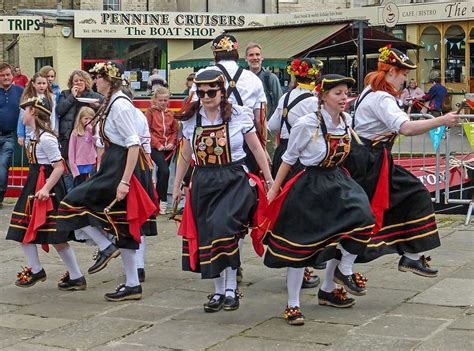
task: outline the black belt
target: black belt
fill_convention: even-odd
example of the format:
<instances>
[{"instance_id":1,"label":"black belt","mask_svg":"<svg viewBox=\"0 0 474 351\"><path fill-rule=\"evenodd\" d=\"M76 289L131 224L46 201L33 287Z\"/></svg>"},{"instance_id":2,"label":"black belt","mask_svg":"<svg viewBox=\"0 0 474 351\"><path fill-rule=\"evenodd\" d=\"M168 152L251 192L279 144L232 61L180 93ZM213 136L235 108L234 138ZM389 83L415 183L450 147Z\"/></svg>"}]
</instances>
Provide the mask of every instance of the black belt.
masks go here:
<instances>
[{"instance_id":1,"label":"black belt","mask_svg":"<svg viewBox=\"0 0 474 351\"><path fill-rule=\"evenodd\" d=\"M12 131L4 132L6 131L0 131L0 136L9 136L13 135L14 132Z\"/></svg>"}]
</instances>

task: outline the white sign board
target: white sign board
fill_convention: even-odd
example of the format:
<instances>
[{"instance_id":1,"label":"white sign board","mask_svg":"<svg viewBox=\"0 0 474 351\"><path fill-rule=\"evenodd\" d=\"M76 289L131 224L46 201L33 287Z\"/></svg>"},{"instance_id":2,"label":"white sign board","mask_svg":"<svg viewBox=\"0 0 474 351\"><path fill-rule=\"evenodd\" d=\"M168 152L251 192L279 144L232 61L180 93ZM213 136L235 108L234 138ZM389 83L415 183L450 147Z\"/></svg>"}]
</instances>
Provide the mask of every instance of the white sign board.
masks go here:
<instances>
[{"instance_id":1,"label":"white sign board","mask_svg":"<svg viewBox=\"0 0 474 351\"><path fill-rule=\"evenodd\" d=\"M41 33L43 29L39 25L44 22L42 17L38 16L0 16L0 34L14 34L37 33Z\"/></svg>"}]
</instances>

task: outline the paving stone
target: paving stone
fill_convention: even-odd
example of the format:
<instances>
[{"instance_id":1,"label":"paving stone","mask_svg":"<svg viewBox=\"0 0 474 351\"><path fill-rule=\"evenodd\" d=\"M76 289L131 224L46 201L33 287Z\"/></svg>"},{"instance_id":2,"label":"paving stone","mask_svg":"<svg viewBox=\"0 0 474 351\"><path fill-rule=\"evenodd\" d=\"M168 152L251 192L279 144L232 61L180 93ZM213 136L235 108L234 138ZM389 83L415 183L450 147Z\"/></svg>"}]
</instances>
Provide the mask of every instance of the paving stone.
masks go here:
<instances>
[{"instance_id":1,"label":"paving stone","mask_svg":"<svg viewBox=\"0 0 474 351\"><path fill-rule=\"evenodd\" d=\"M195 321L184 321L173 320L155 325L144 331L125 337L121 342L132 344L165 347L176 349L197 350L202 350L223 341L231 336L242 332L245 328L244 326L234 325L228 322L222 327L215 323L207 323Z\"/></svg>"},{"instance_id":2,"label":"paving stone","mask_svg":"<svg viewBox=\"0 0 474 351\"><path fill-rule=\"evenodd\" d=\"M458 267L466 264L472 261L473 257L472 256L472 251L463 249L463 250L458 249L456 250L442 247L438 248L434 251L430 255L433 260L433 267Z\"/></svg>"},{"instance_id":3,"label":"paving stone","mask_svg":"<svg viewBox=\"0 0 474 351\"><path fill-rule=\"evenodd\" d=\"M42 332L35 330L30 330L23 328L19 329L15 329L0 327L0 348L2 348L20 343L24 341L32 338Z\"/></svg>"},{"instance_id":4,"label":"paving stone","mask_svg":"<svg viewBox=\"0 0 474 351\"><path fill-rule=\"evenodd\" d=\"M41 302L48 301L54 301L64 293L59 291L56 287L51 286L51 282L47 281L38 283L34 287L28 288L19 288L12 284L6 286L0 287L0 303L12 304L22 306L34 304Z\"/></svg>"},{"instance_id":5,"label":"paving stone","mask_svg":"<svg viewBox=\"0 0 474 351\"><path fill-rule=\"evenodd\" d=\"M465 306L474 305L474 280L464 279L446 278L413 298L413 303L421 303L437 305L452 306Z\"/></svg>"},{"instance_id":6,"label":"paving stone","mask_svg":"<svg viewBox=\"0 0 474 351\"><path fill-rule=\"evenodd\" d=\"M365 351L369 350L374 351L378 350L382 351L391 350L410 350L414 346L420 342L416 340L409 340L398 338L379 336L359 335L350 335L343 338L343 340L336 342L328 348L328 350L337 351L345 351L349 350L354 351Z\"/></svg>"},{"instance_id":7,"label":"paving stone","mask_svg":"<svg viewBox=\"0 0 474 351\"><path fill-rule=\"evenodd\" d=\"M61 328L44 333L34 339L34 341L44 345L64 347L65 348L69 347L73 344L75 348L84 349L104 344L110 341L117 339L141 329L149 325L148 323L139 321L102 317L93 317Z\"/></svg>"},{"instance_id":8,"label":"paving stone","mask_svg":"<svg viewBox=\"0 0 474 351\"><path fill-rule=\"evenodd\" d=\"M178 349L173 349L156 346L151 346L134 344L130 344L122 342L111 342L106 345L94 347L93 347L88 350L99 351L108 351L112 350L117 351L126 351L135 350L144 351L148 351L163 350L161 351L171 350L175 351Z\"/></svg>"},{"instance_id":9,"label":"paving stone","mask_svg":"<svg viewBox=\"0 0 474 351\"><path fill-rule=\"evenodd\" d=\"M347 334L353 327L348 325L341 325L317 322L306 320L304 326L298 328L287 325L287 324L283 318L273 318L251 329L247 330L243 334L243 336L251 336L284 341L291 340L295 342L308 342L329 345L339 339L346 336Z\"/></svg>"},{"instance_id":10,"label":"paving stone","mask_svg":"<svg viewBox=\"0 0 474 351\"><path fill-rule=\"evenodd\" d=\"M449 319L453 319L460 318L464 312L464 308L431 305L411 303L405 303L390 311L389 314L396 315L400 315L412 317L423 317L432 318Z\"/></svg>"},{"instance_id":11,"label":"paving stone","mask_svg":"<svg viewBox=\"0 0 474 351\"><path fill-rule=\"evenodd\" d=\"M20 307L15 305L7 304L0 304L0 315L11 312L18 310Z\"/></svg>"},{"instance_id":12,"label":"paving stone","mask_svg":"<svg viewBox=\"0 0 474 351\"><path fill-rule=\"evenodd\" d=\"M447 322L446 321L437 319L419 318L406 317L402 316L382 315L382 316L373 320L365 325L358 328L353 332L357 334L387 336L408 339L422 339L428 336L435 330Z\"/></svg>"},{"instance_id":13,"label":"paving stone","mask_svg":"<svg viewBox=\"0 0 474 351\"><path fill-rule=\"evenodd\" d=\"M170 318L175 315L181 312L181 310L176 308L168 308L160 306L145 305L137 303L132 303L132 304L124 306L114 309L109 312L104 313L103 316L136 320L152 322L161 320L166 318Z\"/></svg>"},{"instance_id":14,"label":"paving stone","mask_svg":"<svg viewBox=\"0 0 474 351\"><path fill-rule=\"evenodd\" d=\"M448 326L449 329L457 329L470 330L474 330L474 315L470 314L472 315L467 315L457 320Z\"/></svg>"},{"instance_id":15,"label":"paving stone","mask_svg":"<svg viewBox=\"0 0 474 351\"><path fill-rule=\"evenodd\" d=\"M73 322L73 320L69 319L49 318L45 318L37 316L21 314L13 313L8 314L0 315L0 325L1 327L26 329L42 331L47 331L55 329Z\"/></svg>"},{"instance_id":16,"label":"paving stone","mask_svg":"<svg viewBox=\"0 0 474 351\"><path fill-rule=\"evenodd\" d=\"M62 300L59 302L44 302L19 308L16 312L22 314L37 315L35 316L58 318L66 318L72 320L76 320L89 317L103 312L112 307L111 305L104 302L103 304L97 304ZM77 292L81 294L85 292Z\"/></svg>"},{"instance_id":17,"label":"paving stone","mask_svg":"<svg viewBox=\"0 0 474 351\"><path fill-rule=\"evenodd\" d=\"M64 348L49 346L42 345L31 343L23 342L25 343L20 343L10 346L6 348L2 349L2 351L33 351L31 350L38 351L59 351L72 350L69 348Z\"/></svg>"},{"instance_id":18,"label":"paving stone","mask_svg":"<svg viewBox=\"0 0 474 351\"><path fill-rule=\"evenodd\" d=\"M185 309L186 308L193 308L202 305L207 299L207 294L200 292L196 292L180 289L171 289L163 292L157 293L152 293L152 295L142 300L145 303L149 305L167 307L177 307Z\"/></svg>"},{"instance_id":19,"label":"paving stone","mask_svg":"<svg viewBox=\"0 0 474 351\"><path fill-rule=\"evenodd\" d=\"M272 351L276 350L281 351L310 350L324 350L328 348L326 346L313 343L301 343L290 340L274 340L263 338L237 336L239 337L233 337L208 349L210 351L238 351L242 350L251 351Z\"/></svg>"},{"instance_id":20,"label":"paving stone","mask_svg":"<svg viewBox=\"0 0 474 351\"><path fill-rule=\"evenodd\" d=\"M413 350L420 351L447 350L474 350L474 338L470 337L466 337L466 331L456 330L452 330L448 329L442 331L426 341L425 341L420 345Z\"/></svg>"},{"instance_id":21,"label":"paving stone","mask_svg":"<svg viewBox=\"0 0 474 351\"><path fill-rule=\"evenodd\" d=\"M461 267L455 271L450 275L450 278L471 279L474 279L474 269L472 269L472 263L471 263Z\"/></svg>"},{"instance_id":22,"label":"paving stone","mask_svg":"<svg viewBox=\"0 0 474 351\"><path fill-rule=\"evenodd\" d=\"M470 251L474 246L474 237L472 234L474 230L472 227L470 231L451 230L452 234L446 237L441 240L441 249L461 250L465 250Z\"/></svg>"}]
</instances>

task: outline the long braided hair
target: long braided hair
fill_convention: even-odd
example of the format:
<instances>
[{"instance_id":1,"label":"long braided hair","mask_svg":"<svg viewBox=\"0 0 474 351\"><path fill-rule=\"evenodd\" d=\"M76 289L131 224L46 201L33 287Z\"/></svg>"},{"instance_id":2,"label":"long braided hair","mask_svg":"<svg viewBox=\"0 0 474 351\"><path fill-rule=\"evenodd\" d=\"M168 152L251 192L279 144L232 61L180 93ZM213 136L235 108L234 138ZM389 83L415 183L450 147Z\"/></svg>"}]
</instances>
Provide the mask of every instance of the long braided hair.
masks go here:
<instances>
[{"instance_id":1,"label":"long braided hair","mask_svg":"<svg viewBox=\"0 0 474 351\"><path fill-rule=\"evenodd\" d=\"M98 124L100 120L106 118L106 114L112 95L118 91L122 89L122 80L113 79L106 75L105 76L104 74L103 79L109 82L110 86L102 104L97 111L92 121L94 127Z\"/></svg>"},{"instance_id":2,"label":"long braided hair","mask_svg":"<svg viewBox=\"0 0 474 351\"><path fill-rule=\"evenodd\" d=\"M30 108L35 112L31 114L34 116L35 124L35 132L36 140L40 141L39 140L40 136L42 130L51 134L57 137L56 133L52 130L51 125L50 115L43 111L37 108L31 107Z\"/></svg>"}]
</instances>

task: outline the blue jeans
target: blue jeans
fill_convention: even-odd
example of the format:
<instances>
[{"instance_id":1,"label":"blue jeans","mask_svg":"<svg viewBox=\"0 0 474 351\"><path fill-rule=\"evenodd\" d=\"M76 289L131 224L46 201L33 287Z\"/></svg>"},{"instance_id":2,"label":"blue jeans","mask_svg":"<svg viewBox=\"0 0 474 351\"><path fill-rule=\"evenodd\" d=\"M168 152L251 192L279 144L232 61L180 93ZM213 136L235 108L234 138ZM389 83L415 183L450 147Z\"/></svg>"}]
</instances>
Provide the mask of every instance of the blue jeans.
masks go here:
<instances>
[{"instance_id":1,"label":"blue jeans","mask_svg":"<svg viewBox=\"0 0 474 351\"><path fill-rule=\"evenodd\" d=\"M70 165L68 160L66 160L66 165L67 163L68 170L67 175L65 171L63 174L63 178L65 185L66 189L66 193L69 193L74 187L74 179L71 173L70 169Z\"/></svg>"},{"instance_id":2,"label":"blue jeans","mask_svg":"<svg viewBox=\"0 0 474 351\"><path fill-rule=\"evenodd\" d=\"M12 157L15 144L14 135L8 135L6 136L0 136L0 202L3 202L4 195L7 189L8 175L8 171L11 165L12 161Z\"/></svg>"}]
</instances>

